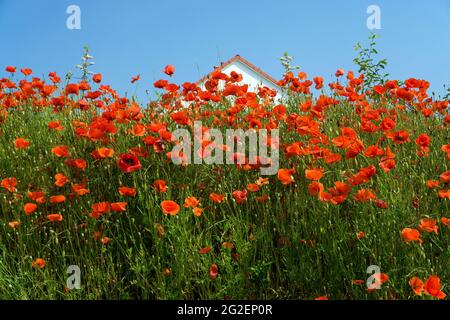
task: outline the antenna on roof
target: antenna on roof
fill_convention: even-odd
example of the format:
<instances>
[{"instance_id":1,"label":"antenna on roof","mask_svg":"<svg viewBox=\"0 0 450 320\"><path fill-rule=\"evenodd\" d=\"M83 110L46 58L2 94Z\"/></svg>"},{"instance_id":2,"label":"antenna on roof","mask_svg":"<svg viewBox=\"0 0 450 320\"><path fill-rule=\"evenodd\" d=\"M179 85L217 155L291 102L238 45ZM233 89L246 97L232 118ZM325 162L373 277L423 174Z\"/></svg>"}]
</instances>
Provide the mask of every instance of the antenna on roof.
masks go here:
<instances>
[{"instance_id":1,"label":"antenna on roof","mask_svg":"<svg viewBox=\"0 0 450 320\"><path fill-rule=\"evenodd\" d=\"M198 73L198 76L200 79L201 75L199 65L197 62L195 65Z\"/></svg>"},{"instance_id":2,"label":"antenna on roof","mask_svg":"<svg viewBox=\"0 0 450 320\"><path fill-rule=\"evenodd\" d=\"M218 46L216 47L217 53L218 61L221 62L220 50Z\"/></svg>"}]
</instances>

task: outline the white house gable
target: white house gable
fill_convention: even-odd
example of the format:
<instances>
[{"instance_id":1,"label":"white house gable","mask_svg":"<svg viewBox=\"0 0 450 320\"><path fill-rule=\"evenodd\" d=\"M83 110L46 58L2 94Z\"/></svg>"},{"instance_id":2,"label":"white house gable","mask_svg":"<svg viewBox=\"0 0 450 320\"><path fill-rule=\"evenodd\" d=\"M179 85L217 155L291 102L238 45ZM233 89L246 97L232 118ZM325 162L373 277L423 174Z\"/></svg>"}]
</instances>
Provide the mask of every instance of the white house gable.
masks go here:
<instances>
[{"instance_id":1,"label":"white house gable","mask_svg":"<svg viewBox=\"0 0 450 320\"><path fill-rule=\"evenodd\" d=\"M238 84L247 84L249 87L249 91L256 92L258 87L264 86L277 91L276 99L281 98L281 88L276 84L276 80L271 77L256 67L246 60L238 55L226 62L221 64L220 71L228 75L233 71L237 73L242 75L242 81ZM204 85L209 75L208 75L197 82L200 87L204 90Z\"/></svg>"}]
</instances>

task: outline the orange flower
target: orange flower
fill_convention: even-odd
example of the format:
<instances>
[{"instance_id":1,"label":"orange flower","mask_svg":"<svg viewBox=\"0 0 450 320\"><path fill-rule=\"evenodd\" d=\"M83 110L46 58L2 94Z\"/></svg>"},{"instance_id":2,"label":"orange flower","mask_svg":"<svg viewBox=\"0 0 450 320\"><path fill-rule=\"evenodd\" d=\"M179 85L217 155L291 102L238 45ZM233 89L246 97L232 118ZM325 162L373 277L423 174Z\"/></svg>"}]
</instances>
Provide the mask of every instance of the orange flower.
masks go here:
<instances>
[{"instance_id":1,"label":"orange flower","mask_svg":"<svg viewBox=\"0 0 450 320\"><path fill-rule=\"evenodd\" d=\"M17 150L18 149L24 149L29 147L30 146L30 142L27 140L23 138L19 138L15 140L14 139L14 144Z\"/></svg>"},{"instance_id":2,"label":"orange flower","mask_svg":"<svg viewBox=\"0 0 450 320\"><path fill-rule=\"evenodd\" d=\"M168 188L165 180L158 179L154 181L153 185L156 191L160 193L162 193L166 192Z\"/></svg>"},{"instance_id":3,"label":"orange flower","mask_svg":"<svg viewBox=\"0 0 450 320\"><path fill-rule=\"evenodd\" d=\"M204 210L205 209L198 207L197 207L193 208L193 210L194 216L198 217L201 216Z\"/></svg>"},{"instance_id":4,"label":"orange flower","mask_svg":"<svg viewBox=\"0 0 450 320\"><path fill-rule=\"evenodd\" d=\"M259 177L255 183L257 185L260 187L264 185L269 184L269 180L270 179L266 178Z\"/></svg>"},{"instance_id":5,"label":"orange flower","mask_svg":"<svg viewBox=\"0 0 450 320\"><path fill-rule=\"evenodd\" d=\"M67 146L57 146L53 148L52 147L51 152L54 154L58 157L69 157L70 155Z\"/></svg>"},{"instance_id":6,"label":"orange flower","mask_svg":"<svg viewBox=\"0 0 450 320\"><path fill-rule=\"evenodd\" d=\"M335 181L334 183L335 187L329 188L328 187L328 192L322 192L320 195L323 200L331 203L334 205L338 205L344 202L347 198L350 192L350 187L344 183L339 181Z\"/></svg>"},{"instance_id":7,"label":"orange flower","mask_svg":"<svg viewBox=\"0 0 450 320\"><path fill-rule=\"evenodd\" d=\"M439 190L438 193L439 198L445 199L446 198L450 199L450 189L444 190L446 189L441 189L443 190Z\"/></svg>"},{"instance_id":8,"label":"orange flower","mask_svg":"<svg viewBox=\"0 0 450 320\"><path fill-rule=\"evenodd\" d=\"M395 131L387 133L386 136L388 139L392 140L397 144L402 144L410 141L408 132L405 130L400 130L402 131L393 132Z\"/></svg>"},{"instance_id":9,"label":"orange flower","mask_svg":"<svg viewBox=\"0 0 450 320\"><path fill-rule=\"evenodd\" d=\"M315 196L316 196L323 192L324 188L323 184L319 182L315 181L312 181L308 186L308 191L310 195Z\"/></svg>"},{"instance_id":10,"label":"orange flower","mask_svg":"<svg viewBox=\"0 0 450 320\"><path fill-rule=\"evenodd\" d=\"M132 135L138 137L142 137L144 136L146 132L146 128L145 125L141 124L135 124L129 132Z\"/></svg>"},{"instance_id":11,"label":"orange flower","mask_svg":"<svg viewBox=\"0 0 450 320\"><path fill-rule=\"evenodd\" d=\"M98 149L97 149L90 153L96 159L100 159L111 158L114 154L114 150L110 148L103 147Z\"/></svg>"},{"instance_id":12,"label":"orange flower","mask_svg":"<svg viewBox=\"0 0 450 320\"><path fill-rule=\"evenodd\" d=\"M62 214L50 214L46 216L49 221L55 222L59 222L63 221L63 217Z\"/></svg>"},{"instance_id":13,"label":"orange flower","mask_svg":"<svg viewBox=\"0 0 450 320\"><path fill-rule=\"evenodd\" d=\"M61 203L65 202L66 198L64 195L58 195L54 196L51 196L50 199L50 203Z\"/></svg>"},{"instance_id":14,"label":"orange flower","mask_svg":"<svg viewBox=\"0 0 450 320\"><path fill-rule=\"evenodd\" d=\"M437 221L436 219L426 218L420 220L419 230L422 232L433 232L436 234L438 234L438 230Z\"/></svg>"},{"instance_id":15,"label":"orange flower","mask_svg":"<svg viewBox=\"0 0 450 320\"><path fill-rule=\"evenodd\" d=\"M80 89L78 84L72 83L74 84L67 84L66 87L65 91L66 95L73 94L78 95L79 93L79 89Z\"/></svg>"},{"instance_id":16,"label":"orange flower","mask_svg":"<svg viewBox=\"0 0 450 320\"><path fill-rule=\"evenodd\" d=\"M174 74L175 70L174 66L169 64L169 65L166 66L164 70L164 73L170 76L172 76Z\"/></svg>"},{"instance_id":17,"label":"orange flower","mask_svg":"<svg viewBox=\"0 0 450 320\"><path fill-rule=\"evenodd\" d=\"M109 238L105 236L106 237L101 238L101 240L102 244L106 246L107 245L109 244L110 240L110 238Z\"/></svg>"},{"instance_id":18,"label":"orange flower","mask_svg":"<svg viewBox=\"0 0 450 320\"><path fill-rule=\"evenodd\" d=\"M164 200L166 201L162 201L161 205L163 213L167 215L177 215L180 209L180 206L175 202L171 200Z\"/></svg>"},{"instance_id":19,"label":"orange flower","mask_svg":"<svg viewBox=\"0 0 450 320\"><path fill-rule=\"evenodd\" d=\"M16 67L11 66L7 66L5 69L5 71L6 71L10 73L15 73L16 71Z\"/></svg>"},{"instance_id":20,"label":"orange flower","mask_svg":"<svg viewBox=\"0 0 450 320\"><path fill-rule=\"evenodd\" d=\"M441 219L441 223L448 227L450 227L450 218L442 217Z\"/></svg>"},{"instance_id":21,"label":"orange flower","mask_svg":"<svg viewBox=\"0 0 450 320\"><path fill-rule=\"evenodd\" d=\"M256 184L248 184L247 186L247 190L251 192L257 192L259 190L259 186Z\"/></svg>"},{"instance_id":22,"label":"orange flower","mask_svg":"<svg viewBox=\"0 0 450 320\"><path fill-rule=\"evenodd\" d=\"M34 192L28 192L28 197L32 200L37 202L38 203L42 204L46 202L45 196L44 192L40 191L36 191Z\"/></svg>"},{"instance_id":23,"label":"orange flower","mask_svg":"<svg viewBox=\"0 0 450 320\"><path fill-rule=\"evenodd\" d=\"M92 80L96 83L100 83L102 80L102 74L94 74L92 79L94 79Z\"/></svg>"},{"instance_id":24,"label":"orange flower","mask_svg":"<svg viewBox=\"0 0 450 320\"><path fill-rule=\"evenodd\" d=\"M32 74L32 69L28 68L21 68L20 71L26 76L30 76L28 75Z\"/></svg>"},{"instance_id":25,"label":"orange flower","mask_svg":"<svg viewBox=\"0 0 450 320\"><path fill-rule=\"evenodd\" d=\"M283 185L287 185L293 183L294 183L294 179L293 175L295 172L295 170L293 169L279 169L278 172L277 176Z\"/></svg>"},{"instance_id":26,"label":"orange flower","mask_svg":"<svg viewBox=\"0 0 450 320\"><path fill-rule=\"evenodd\" d=\"M19 221L12 221L8 223L9 227L14 228L12 229L17 229L19 227L20 223Z\"/></svg>"},{"instance_id":27,"label":"orange flower","mask_svg":"<svg viewBox=\"0 0 450 320\"><path fill-rule=\"evenodd\" d=\"M344 75L345 73L344 69L338 69L335 74L336 77L339 77Z\"/></svg>"},{"instance_id":28,"label":"orange flower","mask_svg":"<svg viewBox=\"0 0 450 320\"><path fill-rule=\"evenodd\" d=\"M207 246L205 247L204 247L199 250L199 254L205 254L209 253L212 249L212 247L211 246Z\"/></svg>"},{"instance_id":29,"label":"orange flower","mask_svg":"<svg viewBox=\"0 0 450 320\"><path fill-rule=\"evenodd\" d=\"M37 207L37 205L33 203L28 203L24 205L24 210L26 215L30 215L36 211Z\"/></svg>"},{"instance_id":30,"label":"orange flower","mask_svg":"<svg viewBox=\"0 0 450 320\"><path fill-rule=\"evenodd\" d=\"M362 190L358 190L354 196L354 199L359 202L364 203L370 200L374 200L376 199L376 195L371 191L367 189L360 189Z\"/></svg>"},{"instance_id":31,"label":"orange flower","mask_svg":"<svg viewBox=\"0 0 450 320\"><path fill-rule=\"evenodd\" d=\"M211 279L214 280L217 278L218 274L218 266L216 264L212 264L210 268L209 273Z\"/></svg>"},{"instance_id":32,"label":"orange flower","mask_svg":"<svg viewBox=\"0 0 450 320\"><path fill-rule=\"evenodd\" d=\"M118 188L118 190L119 194L123 196L135 197L137 192L135 188L122 186Z\"/></svg>"},{"instance_id":33,"label":"orange flower","mask_svg":"<svg viewBox=\"0 0 450 320\"><path fill-rule=\"evenodd\" d=\"M387 274L383 273L374 273L373 276L374 280L375 279L368 287L367 291L370 292L371 292L377 288L381 287L380 286L388 281L389 281L389 277Z\"/></svg>"},{"instance_id":34,"label":"orange flower","mask_svg":"<svg viewBox=\"0 0 450 320\"><path fill-rule=\"evenodd\" d=\"M427 188L432 189L439 187L440 182L437 180L428 180L426 183Z\"/></svg>"},{"instance_id":35,"label":"orange flower","mask_svg":"<svg viewBox=\"0 0 450 320\"><path fill-rule=\"evenodd\" d=\"M46 261L44 259L40 258L36 258L32 263L32 267L39 269L41 269L45 267L46 265Z\"/></svg>"},{"instance_id":36,"label":"orange flower","mask_svg":"<svg viewBox=\"0 0 450 320\"><path fill-rule=\"evenodd\" d=\"M50 130L51 129L58 131L62 131L64 128L60 123L59 121L52 121L47 124L47 126Z\"/></svg>"},{"instance_id":37,"label":"orange flower","mask_svg":"<svg viewBox=\"0 0 450 320\"><path fill-rule=\"evenodd\" d=\"M81 196L85 195L86 194L90 193L90 190L86 188L87 187L83 184L73 184L71 187L72 190L76 195Z\"/></svg>"},{"instance_id":38,"label":"orange flower","mask_svg":"<svg viewBox=\"0 0 450 320\"><path fill-rule=\"evenodd\" d=\"M71 160L66 160L66 164L71 167L76 168L81 170L85 170L87 164L85 160L83 159L74 159L76 160L69 159Z\"/></svg>"},{"instance_id":39,"label":"orange flower","mask_svg":"<svg viewBox=\"0 0 450 320\"><path fill-rule=\"evenodd\" d=\"M365 281L363 280L352 280L352 283L355 285L363 285Z\"/></svg>"},{"instance_id":40,"label":"orange flower","mask_svg":"<svg viewBox=\"0 0 450 320\"><path fill-rule=\"evenodd\" d=\"M319 90L322 89L324 80L322 77L313 77L313 80L315 84L315 89Z\"/></svg>"},{"instance_id":41,"label":"orange flower","mask_svg":"<svg viewBox=\"0 0 450 320\"><path fill-rule=\"evenodd\" d=\"M420 232L416 229L408 228L404 228L401 233L403 238L405 241L406 242L412 242L416 241L420 243L424 242L423 241L420 237Z\"/></svg>"},{"instance_id":42,"label":"orange flower","mask_svg":"<svg viewBox=\"0 0 450 320\"><path fill-rule=\"evenodd\" d=\"M415 142L419 147L424 148L425 148L429 147L431 138L426 134L422 134L421 133L415 141Z\"/></svg>"},{"instance_id":43,"label":"orange flower","mask_svg":"<svg viewBox=\"0 0 450 320\"><path fill-rule=\"evenodd\" d=\"M330 299L326 296L319 296L317 297L313 300L318 300L316 301L323 300L328 300Z\"/></svg>"},{"instance_id":44,"label":"orange flower","mask_svg":"<svg viewBox=\"0 0 450 320\"><path fill-rule=\"evenodd\" d=\"M450 170L448 171L447 171L441 174L440 177L441 182L446 183L450 183Z\"/></svg>"},{"instance_id":45,"label":"orange flower","mask_svg":"<svg viewBox=\"0 0 450 320\"><path fill-rule=\"evenodd\" d=\"M385 153L385 154L381 159L380 163L379 164L383 171L388 172L395 167L396 163L395 158L395 154L391 151L390 147L387 147Z\"/></svg>"},{"instance_id":46,"label":"orange flower","mask_svg":"<svg viewBox=\"0 0 450 320\"><path fill-rule=\"evenodd\" d=\"M384 154L383 150L377 147L379 146L376 145L372 145L368 147L364 153L364 155L368 157L373 158L377 156L380 156Z\"/></svg>"},{"instance_id":47,"label":"orange flower","mask_svg":"<svg viewBox=\"0 0 450 320\"><path fill-rule=\"evenodd\" d=\"M311 180L312 180L316 181L321 179L322 178L324 169L323 168L320 168L316 169L309 169L305 170L305 175L306 179Z\"/></svg>"},{"instance_id":48,"label":"orange flower","mask_svg":"<svg viewBox=\"0 0 450 320\"><path fill-rule=\"evenodd\" d=\"M220 194L215 193L211 193L209 196L209 199L214 202L216 203L220 203L224 201L225 196Z\"/></svg>"},{"instance_id":49,"label":"orange flower","mask_svg":"<svg viewBox=\"0 0 450 320\"><path fill-rule=\"evenodd\" d=\"M424 292L429 295L430 295L439 299L444 299L447 295L443 292L441 290L440 278L438 276L434 275L429 277L424 286Z\"/></svg>"},{"instance_id":50,"label":"orange flower","mask_svg":"<svg viewBox=\"0 0 450 320\"><path fill-rule=\"evenodd\" d=\"M184 207L189 208L187 207L191 207L194 208L198 206L200 202L199 201L196 197L189 197L185 199Z\"/></svg>"},{"instance_id":51,"label":"orange flower","mask_svg":"<svg viewBox=\"0 0 450 320\"><path fill-rule=\"evenodd\" d=\"M245 189L241 191L239 190L233 191L232 194L233 197L238 204L245 203L247 200L247 190Z\"/></svg>"},{"instance_id":52,"label":"orange flower","mask_svg":"<svg viewBox=\"0 0 450 320\"><path fill-rule=\"evenodd\" d=\"M55 175L55 182L54 184L59 187L61 187L65 185L65 184L69 182L69 179L64 175L60 173L59 173Z\"/></svg>"},{"instance_id":53,"label":"orange flower","mask_svg":"<svg viewBox=\"0 0 450 320\"><path fill-rule=\"evenodd\" d=\"M95 219L97 219L102 215L110 212L111 208L111 206L109 202L99 202L101 203L96 203L91 206L92 207L92 211L90 214L91 217Z\"/></svg>"},{"instance_id":54,"label":"orange flower","mask_svg":"<svg viewBox=\"0 0 450 320\"><path fill-rule=\"evenodd\" d=\"M13 177L11 178L6 178L2 180L1 185L2 187L6 189L10 192L15 192L16 190L17 180Z\"/></svg>"},{"instance_id":55,"label":"orange flower","mask_svg":"<svg viewBox=\"0 0 450 320\"><path fill-rule=\"evenodd\" d=\"M424 289L424 284L422 280L417 277L414 277L409 280L409 284L416 295L417 295L421 296Z\"/></svg>"},{"instance_id":56,"label":"orange flower","mask_svg":"<svg viewBox=\"0 0 450 320\"><path fill-rule=\"evenodd\" d=\"M111 210L115 212L122 212L126 211L127 202L117 202L115 203L111 203Z\"/></svg>"}]
</instances>

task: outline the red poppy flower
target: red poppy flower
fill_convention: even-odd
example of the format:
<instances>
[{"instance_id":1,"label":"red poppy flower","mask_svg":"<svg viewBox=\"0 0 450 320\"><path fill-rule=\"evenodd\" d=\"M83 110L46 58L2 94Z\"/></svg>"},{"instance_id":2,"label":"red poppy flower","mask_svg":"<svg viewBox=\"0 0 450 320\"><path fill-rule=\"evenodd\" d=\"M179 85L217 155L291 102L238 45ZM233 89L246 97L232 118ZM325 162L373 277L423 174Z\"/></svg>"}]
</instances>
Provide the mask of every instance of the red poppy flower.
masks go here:
<instances>
[{"instance_id":1,"label":"red poppy flower","mask_svg":"<svg viewBox=\"0 0 450 320\"><path fill-rule=\"evenodd\" d=\"M131 83L135 83L135 82L140 80L140 75L138 75L133 77L132 78Z\"/></svg>"},{"instance_id":2,"label":"red poppy flower","mask_svg":"<svg viewBox=\"0 0 450 320\"><path fill-rule=\"evenodd\" d=\"M49 221L55 222L59 222L63 221L63 216L60 214L50 214L46 216Z\"/></svg>"},{"instance_id":3,"label":"red poppy flower","mask_svg":"<svg viewBox=\"0 0 450 320\"><path fill-rule=\"evenodd\" d=\"M5 70L10 73L15 73L16 71L16 67L11 66L7 66Z\"/></svg>"},{"instance_id":4,"label":"red poppy flower","mask_svg":"<svg viewBox=\"0 0 450 320\"><path fill-rule=\"evenodd\" d=\"M247 190L245 189L241 191L239 190L233 191L233 193L232 194L235 200L238 204L245 203L247 200Z\"/></svg>"},{"instance_id":5,"label":"red poppy flower","mask_svg":"<svg viewBox=\"0 0 450 320\"><path fill-rule=\"evenodd\" d=\"M118 165L121 170L126 173L130 173L140 169L142 167L138 158L135 156L131 154L121 154L119 157Z\"/></svg>"},{"instance_id":6,"label":"red poppy flower","mask_svg":"<svg viewBox=\"0 0 450 320\"><path fill-rule=\"evenodd\" d=\"M218 272L218 266L216 264L212 264L210 268L209 273L211 279L214 280L217 278Z\"/></svg>"},{"instance_id":7,"label":"red poppy flower","mask_svg":"<svg viewBox=\"0 0 450 320\"><path fill-rule=\"evenodd\" d=\"M40 258L36 258L32 263L32 267L39 269L41 269L45 267L46 265L46 261L44 259Z\"/></svg>"},{"instance_id":8,"label":"red poppy flower","mask_svg":"<svg viewBox=\"0 0 450 320\"><path fill-rule=\"evenodd\" d=\"M93 77L93 81L96 83L100 83L102 80L102 75L100 74L94 74Z\"/></svg>"},{"instance_id":9,"label":"red poppy flower","mask_svg":"<svg viewBox=\"0 0 450 320\"><path fill-rule=\"evenodd\" d=\"M416 241L420 243L424 242L423 241L420 237L420 233L417 229L405 228L402 231L402 236L406 243L407 242L412 242Z\"/></svg>"},{"instance_id":10,"label":"red poppy flower","mask_svg":"<svg viewBox=\"0 0 450 320\"><path fill-rule=\"evenodd\" d=\"M111 203L111 210L115 212L122 212L126 211L127 202L117 202L115 203Z\"/></svg>"},{"instance_id":11,"label":"red poppy flower","mask_svg":"<svg viewBox=\"0 0 450 320\"><path fill-rule=\"evenodd\" d=\"M441 290L440 278L434 275L429 277L424 286L424 289L425 293L430 295L439 299L444 299L447 295L443 292Z\"/></svg>"},{"instance_id":12,"label":"red poppy flower","mask_svg":"<svg viewBox=\"0 0 450 320\"><path fill-rule=\"evenodd\" d=\"M174 74L175 70L174 66L172 65L167 65L164 70L164 73L170 76L172 76Z\"/></svg>"},{"instance_id":13,"label":"red poppy flower","mask_svg":"<svg viewBox=\"0 0 450 320\"><path fill-rule=\"evenodd\" d=\"M160 193L163 193L167 191L168 189L166 182L166 181L159 179L158 179L154 181L153 185L156 191Z\"/></svg>"},{"instance_id":14,"label":"red poppy flower","mask_svg":"<svg viewBox=\"0 0 450 320\"><path fill-rule=\"evenodd\" d=\"M205 247L204 247L199 250L199 254L205 254L209 253L212 249L212 247L211 246L207 246Z\"/></svg>"},{"instance_id":15,"label":"red poppy flower","mask_svg":"<svg viewBox=\"0 0 450 320\"><path fill-rule=\"evenodd\" d=\"M29 215L35 212L37 208L37 205L33 203L28 203L24 205L24 210L26 215Z\"/></svg>"},{"instance_id":16,"label":"red poppy flower","mask_svg":"<svg viewBox=\"0 0 450 320\"><path fill-rule=\"evenodd\" d=\"M19 138L14 141L14 142L16 149L25 149L29 147L30 146L30 142L27 140L23 138Z\"/></svg>"},{"instance_id":17,"label":"red poppy flower","mask_svg":"<svg viewBox=\"0 0 450 320\"><path fill-rule=\"evenodd\" d=\"M220 203L224 201L225 196L220 194L215 193L211 193L209 197L210 200L216 203Z\"/></svg>"},{"instance_id":18,"label":"red poppy flower","mask_svg":"<svg viewBox=\"0 0 450 320\"><path fill-rule=\"evenodd\" d=\"M123 196L135 197L137 193L135 188L128 187L122 186L118 188L119 194Z\"/></svg>"},{"instance_id":19,"label":"red poppy flower","mask_svg":"<svg viewBox=\"0 0 450 320\"><path fill-rule=\"evenodd\" d=\"M1 185L2 187L6 189L10 192L15 192L16 190L17 181L16 178L12 177L10 178L6 178L2 180Z\"/></svg>"},{"instance_id":20,"label":"red poppy flower","mask_svg":"<svg viewBox=\"0 0 450 320\"><path fill-rule=\"evenodd\" d=\"M424 285L423 281L419 278L418 277L414 277L409 280L409 284L415 294L421 296L424 289Z\"/></svg>"},{"instance_id":21,"label":"red poppy flower","mask_svg":"<svg viewBox=\"0 0 450 320\"><path fill-rule=\"evenodd\" d=\"M167 215L177 215L180 209L180 206L175 202L171 200L164 200L166 201L162 201L161 205L163 213Z\"/></svg>"},{"instance_id":22,"label":"red poppy flower","mask_svg":"<svg viewBox=\"0 0 450 320\"><path fill-rule=\"evenodd\" d=\"M31 73L32 75L32 69L28 68L21 68L20 71L26 76L30 75Z\"/></svg>"}]
</instances>

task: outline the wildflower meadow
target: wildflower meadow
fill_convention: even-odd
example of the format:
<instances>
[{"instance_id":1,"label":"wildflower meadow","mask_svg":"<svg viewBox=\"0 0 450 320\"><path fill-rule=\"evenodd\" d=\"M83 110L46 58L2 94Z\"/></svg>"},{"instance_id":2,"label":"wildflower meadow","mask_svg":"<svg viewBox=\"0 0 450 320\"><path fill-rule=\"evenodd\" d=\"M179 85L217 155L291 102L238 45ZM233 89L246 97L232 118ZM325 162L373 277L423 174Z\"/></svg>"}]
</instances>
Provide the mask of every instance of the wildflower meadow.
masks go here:
<instances>
[{"instance_id":1,"label":"wildflower meadow","mask_svg":"<svg viewBox=\"0 0 450 320\"><path fill-rule=\"evenodd\" d=\"M102 74L84 73L80 80L52 72L41 77L25 66L3 66L0 81L0 299L409 299L445 299L450 290L450 170L449 99L429 94L429 82L421 79L388 79L381 73L382 64L364 60L368 51L361 50L357 71L338 69L328 84L320 77L287 68L278 84L282 89L282 98L277 100L275 91L263 86L251 92L238 73L224 74L218 69L211 74L203 87L191 82L175 83L176 68L171 65L161 66L161 79L148 86L157 93L155 98L143 103L131 96L122 96L102 80ZM137 76L127 80L132 87L141 80ZM236 132L244 133L238 140Z\"/></svg>"}]
</instances>

